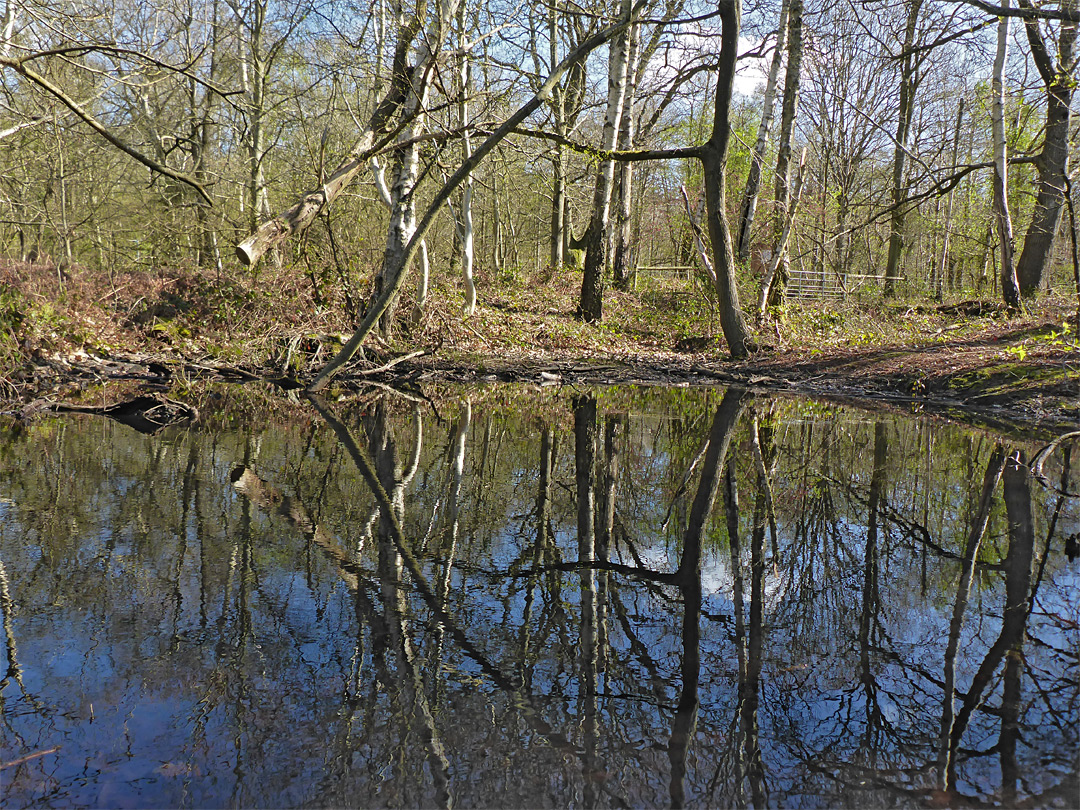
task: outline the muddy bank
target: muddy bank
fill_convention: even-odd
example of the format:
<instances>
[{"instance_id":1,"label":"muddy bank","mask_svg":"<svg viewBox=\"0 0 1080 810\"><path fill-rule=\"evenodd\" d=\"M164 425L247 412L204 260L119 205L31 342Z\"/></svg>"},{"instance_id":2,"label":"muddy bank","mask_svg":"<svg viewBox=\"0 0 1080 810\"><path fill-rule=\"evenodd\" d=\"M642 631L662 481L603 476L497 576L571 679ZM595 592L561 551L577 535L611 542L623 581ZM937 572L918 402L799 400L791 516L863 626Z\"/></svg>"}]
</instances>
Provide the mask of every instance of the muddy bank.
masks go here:
<instances>
[{"instance_id":1,"label":"muddy bank","mask_svg":"<svg viewBox=\"0 0 1080 810\"><path fill-rule=\"evenodd\" d=\"M426 386L454 383L468 384L525 383L541 386L582 386L625 384L656 386L696 386L739 385L764 393L818 397L869 407L921 412L1019 435L1049 437L1080 426L1080 387L1074 351L1028 353L1021 359L1000 348L1019 336L998 335L918 347L873 348L864 351L832 352L809 358L792 353L762 353L739 363L694 355L530 358L434 352L412 357L392 353L370 354L367 361L347 367L330 386L344 392L380 386L421 394ZM115 403L149 392L159 392L183 401L186 391L199 382L268 383L282 393L301 390L314 373L286 374L270 366L248 363L198 362L163 354L91 356L81 352L64 357L56 356L25 369L17 396L8 399L3 411L25 418L42 409L55 410L56 403Z\"/></svg>"},{"instance_id":2,"label":"muddy bank","mask_svg":"<svg viewBox=\"0 0 1080 810\"><path fill-rule=\"evenodd\" d=\"M868 300L788 306L782 320L758 324L756 338L763 349L747 361L729 359L711 308L694 290L676 285L627 293L611 291L602 324L582 324L573 317L576 289L570 281L537 278L488 287L475 316L462 317L455 290L434 290L424 313L402 314L394 344L369 346L366 361L347 368L333 384L352 389L375 384L409 389L447 382L524 382L542 385L743 385L764 391L841 399L865 405L928 412L1003 429L1048 435L1075 428L1080 420L1080 348L1075 329L1076 299L1063 292L1036 299L1024 313L1010 313L994 301L979 300L937 305ZM133 272L109 276L73 269L61 276L51 267L0 263L0 411L22 414L42 404L71 403L104 407L151 391L182 401L192 382L273 380L280 390L301 389L339 348L353 326L344 306L317 301L302 279L284 270L274 279L244 276L214 280L180 269Z\"/></svg>"}]
</instances>

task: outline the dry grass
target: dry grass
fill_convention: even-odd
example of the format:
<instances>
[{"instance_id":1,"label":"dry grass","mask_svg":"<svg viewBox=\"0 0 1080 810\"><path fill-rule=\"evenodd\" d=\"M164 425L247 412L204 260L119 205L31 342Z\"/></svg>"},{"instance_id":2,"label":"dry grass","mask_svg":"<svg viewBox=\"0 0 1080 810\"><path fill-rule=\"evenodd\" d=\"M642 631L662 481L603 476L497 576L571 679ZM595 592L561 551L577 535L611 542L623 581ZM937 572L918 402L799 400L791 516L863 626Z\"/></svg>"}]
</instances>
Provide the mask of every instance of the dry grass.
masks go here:
<instances>
[{"instance_id":1,"label":"dry grass","mask_svg":"<svg viewBox=\"0 0 1080 810\"><path fill-rule=\"evenodd\" d=\"M224 278L184 269L105 273L0 262L0 387L27 387L37 368L51 359L139 353L300 373L324 363L354 326L340 290L329 284L317 295L309 278L293 268L264 267L257 276L239 269ZM433 286L422 314L412 302L413 290L406 285L391 352L423 346L456 363L481 365L573 360L614 360L659 366L729 363L713 307L702 291L684 279L642 279L632 292L607 291L603 322L585 325L574 317L580 274L502 276L480 280L480 303L475 314L463 318L461 292L454 283ZM763 350L742 366L785 370L827 367L855 378L894 375L905 385L913 364L921 377L967 374L980 365L1004 364L1020 369L1057 364L1071 369L1079 356L1074 331L1066 334L1061 326L1075 316L1074 298L1058 295L1039 298L1026 313L1013 316L991 302L965 307L913 306L880 299L790 305L782 319L759 325L756 337Z\"/></svg>"}]
</instances>

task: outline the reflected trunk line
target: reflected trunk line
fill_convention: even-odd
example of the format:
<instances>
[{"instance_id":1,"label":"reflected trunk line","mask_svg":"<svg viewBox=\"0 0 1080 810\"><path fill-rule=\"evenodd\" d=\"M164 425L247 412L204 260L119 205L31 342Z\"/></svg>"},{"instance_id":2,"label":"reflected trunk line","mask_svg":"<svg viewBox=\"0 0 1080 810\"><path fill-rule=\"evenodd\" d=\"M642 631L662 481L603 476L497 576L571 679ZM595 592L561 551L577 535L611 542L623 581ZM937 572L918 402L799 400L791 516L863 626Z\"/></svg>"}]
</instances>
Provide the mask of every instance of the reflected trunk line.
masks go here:
<instances>
[{"instance_id":1,"label":"reflected trunk line","mask_svg":"<svg viewBox=\"0 0 1080 810\"><path fill-rule=\"evenodd\" d=\"M732 723L733 788L740 806L745 803L744 784L748 778L754 807L763 807L766 800L757 719L762 652L764 548L764 494L759 486L756 491L751 542L750 632L748 639L745 612L738 491L734 463L730 458L724 466L724 501L733 575L733 605L735 628L734 642L738 661L738 684L736 708Z\"/></svg>"},{"instance_id":2,"label":"reflected trunk line","mask_svg":"<svg viewBox=\"0 0 1080 810\"><path fill-rule=\"evenodd\" d=\"M253 638L253 626L249 604L251 581L254 575L252 554L251 501L245 500L243 504L238 544L239 552L238 588L237 599L239 648L247 638ZM250 465L251 453L251 443L250 438L245 444L245 463Z\"/></svg>"},{"instance_id":3,"label":"reflected trunk line","mask_svg":"<svg viewBox=\"0 0 1080 810\"><path fill-rule=\"evenodd\" d=\"M447 500L447 518L449 523L443 544L445 549L444 571L438 585L440 597L445 600L448 592L450 576L456 552L459 528L460 494L464 470L464 462L467 437L471 419L471 403L467 400L462 406L458 421L455 425L449 461L449 482Z\"/></svg>"},{"instance_id":4,"label":"reflected trunk line","mask_svg":"<svg viewBox=\"0 0 1080 810\"><path fill-rule=\"evenodd\" d=\"M740 534L738 528L737 499L737 489L731 462L725 468L725 508L727 515L727 524L733 584L734 643L736 648L738 672L741 680L746 677L746 644L745 621L744 586L742 570L742 555ZM756 495L754 520L756 529L763 497L759 488Z\"/></svg>"},{"instance_id":5,"label":"reflected trunk line","mask_svg":"<svg viewBox=\"0 0 1080 810\"><path fill-rule=\"evenodd\" d=\"M597 799L595 774L599 772L596 752L598 724L597 713L597 672L598 649L596 580L593 566L588 565L579 571L581 605L579 639L580 661L581 667L579 701L579 713L582 719L584 757L582 762L583 772L583 803L586 808L596 807ZM594 477L596 469L597 407L595 397L579 397L574 399L575 468L577 507L578 555L579 562L592 563L596 561L596 523L597 519Z\"/></svg>"},{"instance_id":6,"label":"reflected trunk line","mask_svg":"<svg viewBox=\"0 0 1080 810\"><path fill-rule=\"evenodd\" d=\"M732 766L732 789L736 808L745 808L745 782L747 771L745 760L747 749L746 732L743 720L744 690L747 674L747 648L741 538L738 528L737 499L737 488L731 462L725 466L725 500L732 581L732 602L734 625L733 644L736 650L738 683L735 709L729 726ZM753 520L755 531L759 523L764 523L763 510L763 496L760 488L756 490ZM756 440L757 418L754 414L752 432ZM717 773L720 767L718 762Z\"/></svg>"},{"instance_id":7,"label":"reflected trunk line","mask_svg":"<svg viewBox=\"0 0 1080 810\"><path fill-rule=\"evenodd\" d=\"M721 473L735 428L745 406L746 391L730 387L725 393L713 420L699 484L692 506L684 539L682 556L676 574L676 581L683 599L682 653L681 674L682 687L672 722L672 730L667 749L671 766L670 796L673 808L681 808L686 804L685 781L689 748L696 724L699 704L698 693L700 673L700 616L702 604L701 564L703 531L712 512Z\"/></svg>"},{"instance_id":8,"label":"reflected trunk line","mask_svg":"<svg viewBox=\"0 0 1080 810\"><path fill-rule=\"evenodd\" d=\"M1004 674L1000 733L998 745L1003 782L1003 800L1008 803L1015 802L1017 783L1021 776L1015 748L1020 735L1018 722L1021 698L1021 681L1025 667L1023 647L1028 616L1037 591L1037 584L1032 589L1032 567L1034 552L1034 528L1029 475L1030 471L1022 450L1009 456L1003 475L1003 492L1006 508L1010 546L1005 563L1006 589L1006 604L1002 635L1009 628Z\"/></svg>"},{"instance_id":9,"label":"reflected trunk line","mask_svg":"<svg viewBox=\"0 0 1080 810\"><path fill-rule=\"evenodd\" d=\"M877 737L882 715L877 698L877 684L872 667L871 654L873 629L880 628L879 614L881 609L879 587L878 531L878 511L885 482L888 442L885 423L879 420L875 423L873 467L870 484L866 542L863 574L862 607L860 614L859 637L861 679L865 694L866 728L861 745L870 751L870 766L876 768L878 746Z\"/></svg>"},{"instance_id":10,"label":"reflected trunk line","mask_svg":"<svg viewBox=\"0 0 1080 810\"><path fill-rule=\"evenodd\" d=\"M1008 655L1015 655L1017 664L1022 663L1022 647L1030 606L1036 595L1031 589L1034 542L1029 475L1022 452L1016 451L1006 459L1002 476L1002 484L1008 527L1009 547L1003 566L1005 577L1005 603L1000 634L989 650L976 673L955 720L950 741L951 765L947 778L949 784L955 784L956 752L972 713L982 704L982 696L999 664ZM998 744L1015 745L1012 735L1018 733L1013 724L1005 719L1004 713L1013 709L1003 704L1002 738Z\"/></svg>"},{"instance_id":11,"label":"reflected trunk line","mask_svg":"<svg viewBox=\"0 0 1080 810\"><path fill-rule=\"evenodd\" d=\"M741 717L747 765L747 769L754 806L759 808L767 805L768 793L759 741L758 713L760 688L760 677L763 666L764 618L764 576L765 570L764 531L755 530L752 535L751 552L751 599L750 603L745 677L740 684Z\"/></svg>"},{"instance_id":12,"label":"reflected trunk line","mask_svg":"<svg viewBox=\"0 0 1080 810\"><path fill-rule=\"evenodd\" d=\"M307 394L308 399L338 438L383 509L390 517L390 536L413 580L417 592L433 614L433 622L441 623L460 648L498 688L515 695L525 704L522 714L533 728L557 749L581 755L581 750L562 735L554 731L542 718L542 708L536 705L532 695L522 690L520 679L506 675L479 650L452 616L441 605L412 552L406 546L400 525L393 513L389 497L379 481L367 455L356 443L347 427L340 421L318 395Z\"/></svg>"},{"instance_id":13,"label":"reflected trunk line","mask_svg":"<svg viewBox=\"0 0 1080 810\"><path fill-rule=\"evenodd\" d=\"M661 533L666 532L676 506L685 495L697 467L705 455L709 445L709 439L707 435L702 441L698 450L687 469L680 484L672 496L660 529Z\"/></svg>"},{"instance_id":14,"label":"reflected trunk line","mask_svg":"<svg viewBox=\"0 0 1080 810\"><path fill-rule=\"evenodd\" d=\"M389 642L397 662L394 693L403 693L407 702L412 708L410 721L422 738L438 807L448 808L451 804L449 762L431 711L415 651L408 620L409 610L403 575L404 559L391 538L392 525L399 525L404 511L404 489L408 472L400 474L397 459L396 445L385 404L380 400L367 424L371 450L376 460L376 470L381 486L390 492L390 508L384 510L379 524L378 545L378 579ZM411 468L414 475L422 446L422 432L418 427Z\"/></svg>"},{"instance_id":15,"label":"reflected trunk line","mask_svg":"<svg viewBox=\"0 0 1080 810\"><path fill-rule=\"evenodd\" d=\"M550 510L550 491L554 459L554 432L549 425L545 425L541 438L538 491L535 506L536 531L532 551L532 567L536 570L542 557L548 537L548 522ZM526 584L519 644L521 658L518 667L518 674L525 690L532 691L531 639L531 627L534 603L540 579L538 575L529 578Z\"/></svg>"},{"instance_id":16,"label":"reflected trunk line","mask_svg":"<svg viewBox=\"0 0 1080 810\"><path fill-rule=\"evenodd\" d=\"M18 663L17 647L14 629L14 602L10 594L10 586L8 576L2 560L0 560L0 610L3 616L3 625L7 666L4 677L0 682L0 706L2 706L3 692L9 682L13 678L19 686L21 690L25 693L21 675L21 669Z\"/></svg>"},{"instance_id":17,"label":"reflected trunk line","mask_svg":"<svg viewBox=\"0 0 1080 810\"><path fill-rule=\"evenodd\" d=\"M618 440L625 417L609 415L605 417L603 479L602 486L603 496L600 500L598 519L596 556L598 560L605 561L609 559L614 530L616 485L619 463ZM608 596L610 585L609 573L602 571L598 571L598 613L597 620L598 630L599 668L601 672L606 672L608 643Z\"/></svg>"},{"instance_id":18,"label":"reflected trunk line","mask_svg":"<svg viewBox=\"0 0 1080 810\"><path fill-rule=\"evenodd\" d=\"M181 578L184 560L186 556L189 514L193 504L194 471L198 462L198 443L188 436L190 444L187 465L184 474L180 497L181 505L181 513L178 532L179 544L172 576L172 596L174 604L170 645L173 652L179 648L179 628L183 607L183 595L181 587Z\"/></svg>"},{"instance_id":19,"label":"reflected trunk line","mask_svg":"<svg viewBox=\"0 0 1080 810\"><path fill-rule=\"evenodd\" d=\"M450 524L447 531L448 540L444 541L445 557L442 563L443 569L436 585L437 596L442 606L446 606L457 547L459 524L459 499L464 467L465 449L471 417L471 402L466 398L456 424L449 467L449 486L447 512ZM444 680L440 678L444 633L441 625L436 627L432 658L435 663L429 671L432 681L435 685L437 698L441 693L441 685ZM417 407L416 416L418 427L416 449L408 480L412 478L419 466L420 448L420 413Z\"/></svg>"},{"instance_id":20,"label":"reflected trunk line","mask_svg":"<svg viewBox=\"0 0 1080 810\"><path fill-rule=\"evenodd\" d=\"M389 514L390 536L414 582L417 591L433 614L434 622L444 627L461 649L497 687L513 695L519 703L521 715L532 728L554 748L584 759L584 751L550 726L543 718L543 708L537 705L533 696L524 689L520 679L506 675L479 650L454 619L439 602L413 554L406 546L400 524L393 513L390 499L377 477L370 461L363 450L356 443L347 427L338 419L318 395L308 394L308 399L338 438L378 501L385 514Z\"/></svg>"},{"instance_id":21,"label":"reflected trunk line","mask_svg":"<svg viewBox=\"0 0 1080 810\"><path fill-rule=\"evenodd\" d=\"M953 758L954 747L951 743L954 723L954 713L956 662L962 625L968 602L975 569L975 561L989 520L993 496L1004 467L1005 456L1000 444L993 452L986 468L980 496L964 551L962 568L953 610L944 662L943 695L943 712L939 737L938 776L942 789L950 790L950 774L954 771Z\"/></svg>"},{"instance_id":22,"label":"reflected trunk line","mask_svg":"<svg viewBox=\"0 0 1080 810\"><path fill-rule=\"evenodd\" d=\"M200 631L205 631L209 623L207 597L209 590L210 566L210 559L206 552L205 512L204 491L201 481L197 480L194 495L196 530L199 548L199 623ZM211 467L216 456L217 446L216 437L210 453Z\"/></svg>"},{"instance_id":23,"label":"reflected trunk line","mask_svg":"<svg viewBox=\"0 0 1080 810\"><path fill-rule=\"evenodd\" d=\"M1049 524L1043 549L1039 559L1038 567L1033 590L1037 590L1043 579L1045 568L1056 531L1061 512L1067 498L1068 486L1071 470L1071 459L1072 447L1070 446L1065 450L1059 487L1057 491L1058 497ZM1032 477L1038 479L1032 470Z\"/></svg>"},{"instance_id":24,"label":"reflected trunk line","mask_svg":"<svg viewBox=\"0 0 1080 810\"><path fill-rule=\"evenodd\" d=\"M771 483L772 470L775 466L776 458L772 429L762 430L757 412L752 418L752 452L758 475L758 484L754 515L754 531L764 531L764 518L767 518L771 537L771 547L774 569L779 561L779 544L774 496ZM763 432L767 443L766 452L762 448L762 436ZM764 501L764 515L758 501ZM769 454L770 464L766 463L765 454Z\"/></svg>"},{"instance_id":25,"label":"reflected trunk line","mask_svg":"<svg viewBox=\"0 0 1080 810\"><path fill-rule=\"evenodd\" d=\"M397 663L395 672L396 692L402 692L412 708L411 720L419 732L427 752L427 762L436 796L437 806L448 809L452 802L450 790L450 764L440 737L424 687L424 682L416 656L407 616L407 598L403 584L401 556L393 552L389 537L380 534L379 566L380 570L380 590L383 600L383 612Z\"/></svg>"}]
</instances>

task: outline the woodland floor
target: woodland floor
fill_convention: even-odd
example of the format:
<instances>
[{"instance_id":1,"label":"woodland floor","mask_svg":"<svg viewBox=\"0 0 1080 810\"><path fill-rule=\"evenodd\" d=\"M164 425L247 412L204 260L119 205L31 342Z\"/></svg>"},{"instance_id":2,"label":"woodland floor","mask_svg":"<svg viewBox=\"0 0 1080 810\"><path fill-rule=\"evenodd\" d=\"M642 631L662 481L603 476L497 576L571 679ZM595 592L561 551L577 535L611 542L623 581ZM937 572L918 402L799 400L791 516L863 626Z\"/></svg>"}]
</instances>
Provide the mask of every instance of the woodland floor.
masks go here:
<instances>
[{"instance_id":1,"label":"woodland floor","mask_svg":"<svg viewBox=\"0 0 1080 810\"><path fill-rule=\"evenodd\" d=\"M481 281L481 303L473 317L461 317L458 290L434 288L422 316L411 303L402 305L396 342L370 347L366 361L349 366L335 382L342 386L507 381L558 384L714 385L736 383L767 391L807 395L927 412L1002 429L1047 435L1080 427L1080 344L1076 340L1076 296L1064 294L1040 296L1025 313L1010 315L991 298L912 304L861 296L847 301L791 303L782 318L757 326L760 350L745 361L729 359L706 296L686 279L644 279L633 292L609 291L603 323L588 326L573 319L576 278L502 276ZM224 278L181 270L105 274L48 265L0 264L0 410L13 415L63 403L114 402L144 390L162 391L178 399L197 381L272 379L284 387L300 387L337 349L352 327L342 285L284 271ZM425 352L380 372L377 368L414 351ZM351 301L362 300L364 291L351 291Z\"/></svg>"}]
</instances>

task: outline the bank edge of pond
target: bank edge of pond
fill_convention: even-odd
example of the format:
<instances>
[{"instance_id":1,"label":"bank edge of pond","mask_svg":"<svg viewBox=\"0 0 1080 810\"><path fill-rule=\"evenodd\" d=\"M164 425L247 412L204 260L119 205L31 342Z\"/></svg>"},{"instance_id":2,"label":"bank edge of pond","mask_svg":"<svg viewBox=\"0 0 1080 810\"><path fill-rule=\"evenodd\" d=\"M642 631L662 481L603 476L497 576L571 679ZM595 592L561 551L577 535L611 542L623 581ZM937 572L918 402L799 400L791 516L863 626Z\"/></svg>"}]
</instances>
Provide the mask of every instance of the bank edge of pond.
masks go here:
<instances>
[{"instance_id":1,"label":"bank edge of pond","mask_svg":"<svg viewBox=\"0 0 1080 810\"><path fill-rule=\"evenodd\" d=\"M434 351L393 364L383 359L345 368L332 385L339 390L357 390L380 386L421 391L426 385L511 383L578 387L602 385L687 386L739 385L766 394L817 398L862 408L934 416L1016 437L1047 439L1080 427L1080 376L1071 355L1037 354L1005 364L945 346L876 348L860 352L829 352L811 358L794 354L762 353L740 363L693 355L529 358ZM121 355L103 358L81 352L35 364L26 374L27 384L0 411L24 419L60 403L87 403L109 405L147 391L160 391L177 400L196 397L196 382L273 383L281 393L302 388L310 375L289 378L273 368L189 360L177 355Z\"/></svg>"},{"instance_id":2,"label":"bank edge of pond","mask_svg":"<svg viewBox=\"0 0 1080 810\"><path fill-rule=\"evenodd\" d=\"M1080 426L1080 399L1075 395L1076 379L1063 379L1052 387L1034 390L1017 379L1010 388L1008 379L989 397L985 377L979 385L962 386L954 380L949 388L938 385L913 394L906 378L879 375L870 379L844 371L824 372L821 363L794 361L706 363L688 361L659 363L655 361L554 359L546 362L502 361L485 356L454 358L427 357L393 375L397 380L463 383L530 383L540 385L584 386L605 385L686 386L738 385L763 394L815 398L869 410L885 410L912 415L929 415L1019 438L1049 439ZM344 374L339 382L344 385L362 384L363 380Z\"/></svg>"}]
</instances>

